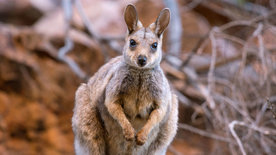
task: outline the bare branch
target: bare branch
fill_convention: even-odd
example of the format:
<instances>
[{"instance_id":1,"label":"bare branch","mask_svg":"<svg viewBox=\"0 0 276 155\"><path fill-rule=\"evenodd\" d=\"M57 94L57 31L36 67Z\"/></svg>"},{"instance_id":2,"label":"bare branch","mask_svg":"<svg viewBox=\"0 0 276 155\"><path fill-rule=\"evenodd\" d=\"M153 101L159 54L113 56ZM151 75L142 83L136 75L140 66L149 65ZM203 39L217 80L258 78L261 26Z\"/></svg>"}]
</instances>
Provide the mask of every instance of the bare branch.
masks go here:
<instances>
[{"instance_id":1,"label":"bare branch","mask_svg":"<svg viewBox=\"0 0 276 155\"><path fill-rule=\"evenodd\" d=\"M168 36L169 40L168 39L169 45L169 52L175 54L175 55L179 55L181 50L182 38L182 24L180 15L178 5L179 4L175 1L177 0L164 0L165 5L170 9L171 13L171 21L170 23Z\"/></svg>"},{"instance_id":2,"label":"bare branch","mask_svg":"<svg viewBox=\"0 0 276 155\"><path fill-rule=\"evenodd\" d=\"M60 49L58 53L58 58L62 61L68 64L69 66L73 71L76 75L82 79L83 79L87 76L86 75L79 67L70 57L66 56L67 53L71 51L74 45L74 44L70 38L69 36L69 32L71 27L70 25L72 18L72 6L73 0L63 0L63 7L65 16L65 22L66 26L65 31L65 45L61 48Z\"/></svg>"},{"instance_id":3,"label":"bare branch","mask_svg":"<svg viewBox=\"0 0 276 155\"><path fill-rule=\"evenodd\" d=\"M180 69L187 65L188 63L189 65L189 63L192 58L194 54L195 56L195 52L196 54L197 52L200 48L201 46L204 42L209 36L209 33L208 33L203 37L201 37L199 41L197 43L193 48L192 51L191 51L186 59L186 60L183 61L180 67Z\"/></svg>"},{"instance_id":4,"label":"bare branch","mask_svg":"<svg viewBox=\"0 0 276 155\"><path fill-rule=\"evenodd\" d=\"M101 45L101 39L99 35L94 31L91 24L83 10L84 10L82 5L80 1L78 0L74 0L76 1L75 3L78 11L81 17L85 27L88 31L91 37L94 38L97 43L98 43L102 50L103 55L104 55L105 60L106 62L109 58L109 57L108 53L106 49L103 45L102 43Z\"/></svg>"},{"instance_id":5,"label":"bare branch","mask_svg":"<svg viewBox=\"0 0 276 155\"><path fill-rule=\"evenodd\" d=\"M234 129L236 124L239 122L236 121L232 121L229 125L229 126L231 133L237 142L239 147L240 147L240 149L243 155L246 155L246 153L243 145L240 139L235 131L235 129Z\"/></svg>"},{"instance_id":6,"label":"bare branch","mask_svg":"<svg viewBox=\"0 0 276 155\"><path fill-rule=\"evenodd\" d=\"M267 104L268 104L271 111L273 115L273 118L276 119L276 109L275 105L271 103L269 99L267 99Z\"/></svg>"},{"instance_id":7,"label":"bare branch","mask_svg":"<svg viewBox=\"0 0 276 155\"><path fill-rule=\"evenodd\" d=\"M86 29L86 31L87 29L92 38L96 38L94 39L98 40L99 36L95 33L89 20L87 16L84 11L83 7L80 1L79 0L75 0L75 4L78 11L83 22Z\"/></svg>"},{"instance_id":8,"label":"bare branch","mask_svg":"<svg viewBox=\"0 0 276 155\"><path fill-rule=\"evenodd\" d=\"M193 0L193 1L184 6L185 7L181 9L182 12L186 12L190 11L199 5L203 0Z\"/></svg>"},{"instance_id":9,"label":"bare branch","mask_svg":"<svg viewBox=\"0 0 276 155\"><path fill-rule=\"evenodd\" d=\"M217 30L218 31L216 27L215 27L211 30L210 34L210 38L212 45L212 53L211 62L208 74L208 86L207 93L210 94L212 90L214 83L214 77L213 73L214 75L215 66L217 51L217 45L216 40L214 34ZM210 108L215 108L215 103L212 104L210 103L212 107Z\"/></svg>"},{"instance_id":10,"label":"bare branch","mask_svg":"<svg viewBox=\"0 0 276 155\"><path fill-rule=\"evenodd\" d=\"M191 126L186 124L180 123L178 124L179 128L184 129L191 132L198 134L202 136L210 138L221 141L229 143L235 144L232 140L218 135L208 132L205 131Z\"/></svg>"}]
</instances>

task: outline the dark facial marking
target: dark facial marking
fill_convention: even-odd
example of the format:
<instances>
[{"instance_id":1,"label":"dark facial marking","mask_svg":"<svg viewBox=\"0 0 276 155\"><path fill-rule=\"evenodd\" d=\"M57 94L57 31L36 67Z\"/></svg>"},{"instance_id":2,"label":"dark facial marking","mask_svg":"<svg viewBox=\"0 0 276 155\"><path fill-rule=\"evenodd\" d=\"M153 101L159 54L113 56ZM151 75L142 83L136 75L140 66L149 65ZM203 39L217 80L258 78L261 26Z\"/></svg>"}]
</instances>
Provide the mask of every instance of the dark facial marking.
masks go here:
<instances>
[{"instance_id":1,"label":"dark facial marking","mask_svg":"<svg viewBox=\"0 0 276 155\"><path fill-rule=\"evenodd\" d=\"M145 27L144 30L144 40L146 37L146 32L147 32Z\"/></svg>"}]
</instances>

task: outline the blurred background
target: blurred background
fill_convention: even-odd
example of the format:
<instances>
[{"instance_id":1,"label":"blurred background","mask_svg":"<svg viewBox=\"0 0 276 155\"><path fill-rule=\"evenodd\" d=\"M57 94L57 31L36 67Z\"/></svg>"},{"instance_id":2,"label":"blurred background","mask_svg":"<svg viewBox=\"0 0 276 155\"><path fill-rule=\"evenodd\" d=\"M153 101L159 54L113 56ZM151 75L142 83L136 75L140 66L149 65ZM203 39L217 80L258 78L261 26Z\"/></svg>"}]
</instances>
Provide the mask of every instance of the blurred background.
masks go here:
<instances>
[{"instance_id":1,"label":"blurred background","mask_svg":"<svg viewBox=\"0 0 276 155\"><path fill-rule=\"evenodd\" d=\"M126 32L126 26L123 19L124 8L129 3L133 3L137 8L139 18L145 27L154 22L160 11L166 7L170 8L172 15L170 25L164 35L162 68L170 81L171 87L179 98L179 127L177 136L168 150L169 155L238 154L276 154L276 17L276 0L129 0L10 0L0 0L0 154L74 154L73 141L74 137L71 127L71 120L74 103L74 94L80 83L85 82L107 61L111 58L121 54Z\"/></svg>"}]
</instances>

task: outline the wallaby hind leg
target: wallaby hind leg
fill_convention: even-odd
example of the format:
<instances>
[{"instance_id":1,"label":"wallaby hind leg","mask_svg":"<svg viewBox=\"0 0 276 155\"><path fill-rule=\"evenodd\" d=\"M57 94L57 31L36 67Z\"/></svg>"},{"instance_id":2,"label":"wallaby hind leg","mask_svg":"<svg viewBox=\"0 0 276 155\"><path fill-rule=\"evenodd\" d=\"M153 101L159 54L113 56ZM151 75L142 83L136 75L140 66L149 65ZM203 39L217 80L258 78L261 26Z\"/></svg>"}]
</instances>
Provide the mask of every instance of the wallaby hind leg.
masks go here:
<instances>
[{"instance_id":1,"label":"wallaby hind leg","mask_svg":"<svg viewBox=\"0 0 276 155\"><path fill-rule=\"evenodd\" d=\"M78 89L76 93L75 102L74 115L73 113L72 123L73 129L75 136L75 150L77 155L103 155L105 154L105 150L104 131L99 118L99 114L97 113L96 104L97 103L90 103L89 91L86 84L82 84Z\"/></svg>"},{"instance_id":2,"label":"wallaby hind leg","mask_svg":"<svg viewBox=\"0 0 276 155\"><path fill-rule=\"evenodd\" d=\"M175 136L177 131L178 113L178 100L176 95L172 94L172 100L169 118L168 119L165 123L160 129L159 135L158 136L154 143L152 144L151 145L148 152L148 155L165 155L168 146L172 141Z\"/></svg>"}]
</instances>

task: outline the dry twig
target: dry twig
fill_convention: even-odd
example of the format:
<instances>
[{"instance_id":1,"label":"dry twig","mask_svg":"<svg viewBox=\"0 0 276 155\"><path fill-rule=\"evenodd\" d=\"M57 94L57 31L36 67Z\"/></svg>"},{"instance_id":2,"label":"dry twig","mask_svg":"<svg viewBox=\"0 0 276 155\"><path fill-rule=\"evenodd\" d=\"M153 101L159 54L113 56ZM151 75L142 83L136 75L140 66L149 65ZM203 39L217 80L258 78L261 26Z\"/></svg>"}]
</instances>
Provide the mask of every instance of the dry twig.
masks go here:
<instances>
[{"instance_id":1,"label":"dry twig","mask_svg":"<svg viewBox=\"0 0 276 155\"><path fill-rule=\"evenodd\" d=\"M169 48L170 53L177 55L179 55L181 49L182 31L182 26L181 19L179 11L178 4L175 0L164 0L165 5L171 10L171 19L169 29Z\"/></svg>"},{"instance_id":2,"label":"dry twig","mask_svg":"<svg viewBox=\"0 0 276 155\"><path fill-rule=\"evenodd\" d=\"M276 119L276 109L275 105L271 103L269 99L267 99L267 103L269 106L269 108L271 111L274 119Z\"/></svg>"},{"instance_id":3,"label":"dry twig","mask_svg":"<svg viewBox=\"0 0 276 155\"><path fill-rule=\"evenodd\" d=\"M58 53L58 58L62 61L63 61L69 65L69 66L72 70L79 78L84 79L86 78L86 75L75 62L73 59L68 56L66 56L67 53L71 51L74 45L73 41L71 40L69 36L69 32L71 28L70 24L72 19L72 8L73 0L63 0L63 5L65 21L66 26L65 31L65 45L61 48L60 49Z\"/></svg>"},{"instance_id":4,"label":"dry twig","mask_svg":"<svg viewBox=\"0 0 276 155\"><path fill-rule=\"evenodd\" d=\"M179 124L178 125L180 129L184 129L189 131L200 135L206 137L221 141L223 142L235 144L231 139L220 136L212 133L208 132L205 131L191 126L186 124L181 123Z\"/></svg>"}]
</instances>

